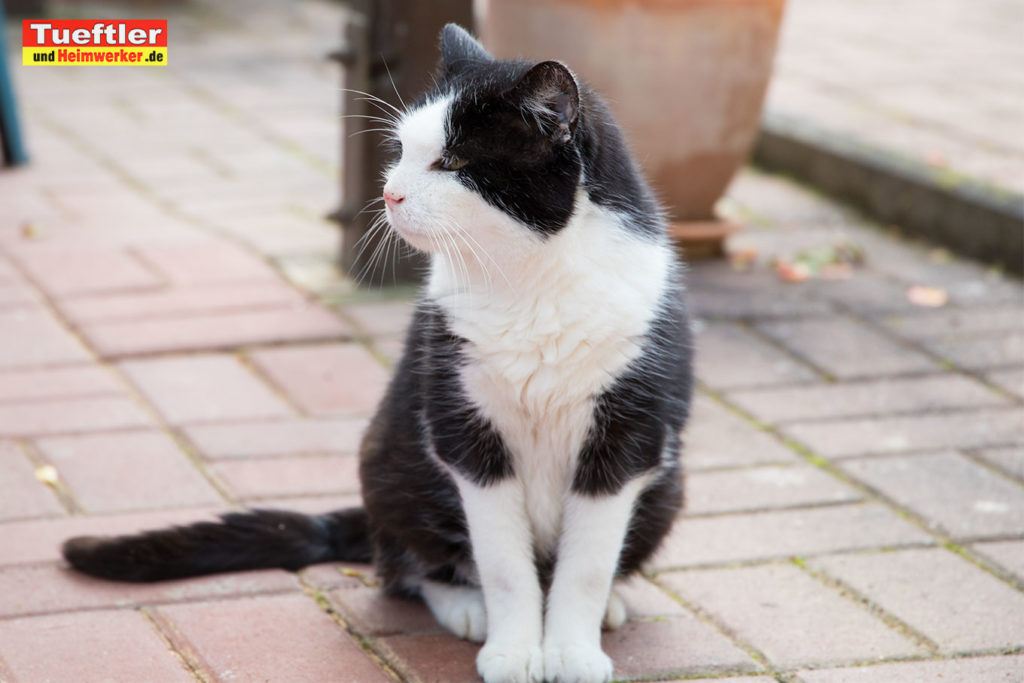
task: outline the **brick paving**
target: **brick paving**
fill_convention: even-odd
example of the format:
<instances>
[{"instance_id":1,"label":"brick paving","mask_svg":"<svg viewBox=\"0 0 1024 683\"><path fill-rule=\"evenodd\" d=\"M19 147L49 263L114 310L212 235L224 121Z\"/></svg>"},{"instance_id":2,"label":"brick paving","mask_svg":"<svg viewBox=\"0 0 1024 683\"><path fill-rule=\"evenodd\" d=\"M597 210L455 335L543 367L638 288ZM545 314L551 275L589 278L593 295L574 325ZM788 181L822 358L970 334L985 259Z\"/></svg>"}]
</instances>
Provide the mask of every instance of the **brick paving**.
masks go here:
<instances>
[{"instance_id":1,"label":"brick paving","mask_svg":"<svg viewBox=\"0 0 1024 683\"><path fill-rule=\"evenodd\" d=\"M422 605L384 599L370 567L325 564L298 572L251 572L148 586L109 584L74 575L59 562L59 543L73 534L123 532L203 519L226 509L257 503L317 512L357 502L356 452L360 435L391 370L411 310L409 289L361 292L331 267L337 235L321 217L337 205L338 73L322 56L335 45L342 8L315 2L266 5L207 2L171 12L171 65L164 70L15 68L33 165L0 176L0 681L474 680L475 646L442 633ZM623 588L632 619L604 640L621 679L805 683L890 680L1024 681L1024 290L1019 283L931 248L898 240L863 218L783 178L747 169L735 181L721 207L745 226L730 248L756 250L755 267L738 271L725 262L691 264L689 293L696 315L699 389L686 439L689 507L648 572ZM846 281L782 282L768 260L841 242L859 245L866 259ZM907 301L914 285L944 288L950 303L926 310Z\"/></svg>"}]
</instances>

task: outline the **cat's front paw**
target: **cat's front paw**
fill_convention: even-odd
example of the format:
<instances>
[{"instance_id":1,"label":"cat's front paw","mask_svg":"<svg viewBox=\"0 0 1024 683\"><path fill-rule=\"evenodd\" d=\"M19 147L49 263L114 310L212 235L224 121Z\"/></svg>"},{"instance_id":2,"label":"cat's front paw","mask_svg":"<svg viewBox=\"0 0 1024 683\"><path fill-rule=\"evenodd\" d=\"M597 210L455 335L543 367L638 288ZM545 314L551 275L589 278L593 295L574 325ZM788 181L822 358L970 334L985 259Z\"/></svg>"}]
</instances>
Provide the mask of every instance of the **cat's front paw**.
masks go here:
<instances>
[{"instance_id":1,"label":"cat's front paw","mask_svg":"<svg viewBox=\"0 0 1024 683\"><path fill-rule=\"evenodd\" d=\"M611 680L613 673L613 664L611 659L602 651L598 645L585 642L545 643L544 652L545 680L549 683L605 683Z\"/></svg>"},{"instance_id":2,"label":"cat's front paw","mask_svg":"<svg viewBox=\"0 0 1024 683\"><path fill-rule=\"evenodd\" d=\"M478 672L486 683L541 683L544 679L544 670L541 647L517 643L489 642L480 651L476 660Z\"/></svg>"}]
</instances>

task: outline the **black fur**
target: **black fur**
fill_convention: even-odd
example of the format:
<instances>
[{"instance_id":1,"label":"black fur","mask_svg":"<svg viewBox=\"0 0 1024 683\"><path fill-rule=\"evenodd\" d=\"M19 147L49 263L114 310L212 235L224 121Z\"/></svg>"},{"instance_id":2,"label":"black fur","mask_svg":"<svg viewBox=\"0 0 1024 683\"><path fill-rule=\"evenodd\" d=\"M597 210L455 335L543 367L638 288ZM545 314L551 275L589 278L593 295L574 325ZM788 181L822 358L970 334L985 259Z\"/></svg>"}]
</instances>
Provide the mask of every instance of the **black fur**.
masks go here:
<instances>
[{"instance_id":1,"label":"black fur","mask_svg":"<svg viewBox=\"0 0 1024 683\"><path fill-rule=\"evenodd\" d=\"M63 555L73 568L84 573L110 579L135 582L157 581L248 569L282 568L293 570L315 563L329 561L369 562L371 558L371 549L368 539L367 516L363 509L353 508L316 516L277 510L256 510L246 513L222 514L220 523L204 522L134 535L109 538L79 537L68 540L62 547Z\"/></svg>"},{"instance_id":2,"label":"black fur","mask_svg":"<svg viewBox=\"0 0 1024 683\"><path fill-rule=\"evenodd\" d=\"M692 383L690 335L679 293L673 292L672 297L664 302L662 311L651 327L642 353L615 383L597 399L593 426L580 455L572 487L573 491L592 496L617 493L625 483L640 474L654 469L664 462L676 461L679 448L678 435L688 415Z\"/></svg>"},{"instance_id":3,"label":"black fur","mask_svg":"<svg viewBox=\"0 0 1024 683\"><path fill-rule=\"evenodd\" d=\"M421 383L415 390L426 398L421 412L424 418L424 436L431 441L439 459L459 471L476 484L488 485L513 475L511 458L501 436L486 417L473 407L471 400L463 392L458 374L465 341L450 332L444 314L436 307L424 302L412 328L422 328L423 335L414 342L423 355L421 366L415 372Z\"/></svg>"},{"instance_id":4,"label":"black fur","mask_svg":"<svg viewBox=\"0 0 1024 683\"><path fill-rule=\"evenodd\" d=\"M361 445L360 472L365 508L317 516L263 510L225 515L221 524L207 523L112 539L78 538L65 543L64 554L73 567L88 574L127 581L149 581L252 568L279 567L290 569L328 560L368 561L371 556L389 594L414 595L422 578L457 584L475 581L473 555L459 493L446 464L482 488L515 475L514 463L499 432L463 391L458 372L467 360L469 342L454 334L444 309L425 298L418 306L407 337L405 353ZM579 187L596 204L617 211L637 239L664 240L663 222L651 194L630 160L624 142L604 104L560 63L497 62L460 28L447 26L443 34L439 93L455 93L446 153L470 162L456 170L459 180L530 229L549 237L564 227L573 213ZM686 419L692 383L689 328L680 283L674 282L642 341L640 356L597 399L592 424L571 485L574 492L595 497L617 492L627 481L646 473L652 478L636 504L618 566L619 574L633 573L649 558L667 533L683 502L679 433ZM557 557L537 557L541 583L547 585Z\"/></svg>"},{"instance_id":5,"label":"black fur","mask_svg":"<svg viewBox=\"0 0 1024 683\"><path fill-rule=\"evenodd\" d=\"M635 168L619 130L601 97L579 82L565 66L555 62L495 61L476 44L464 54L457 52L465 43L465 31L446 28L442 40L448 66L442 68L439 90L459 92L452 107L446 147L454 155L471 162L457 172L461 181L494 205L545 236L562 229L574 210L576 188L581 184L592 202L631 214L631 229L654 236L663 232L659 209L650 191ZM552 135L563 122L571 134L567 140Z\"/></svg>"}]
</instances>

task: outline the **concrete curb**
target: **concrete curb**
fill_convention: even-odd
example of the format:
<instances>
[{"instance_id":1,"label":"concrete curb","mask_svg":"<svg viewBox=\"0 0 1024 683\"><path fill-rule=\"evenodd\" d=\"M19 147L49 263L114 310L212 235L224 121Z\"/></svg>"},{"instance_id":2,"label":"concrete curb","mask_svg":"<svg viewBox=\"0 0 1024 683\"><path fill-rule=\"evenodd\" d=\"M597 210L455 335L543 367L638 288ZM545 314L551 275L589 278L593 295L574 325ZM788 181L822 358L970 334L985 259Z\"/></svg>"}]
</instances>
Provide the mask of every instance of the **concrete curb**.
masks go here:
<instances>
[{"instance_id":1,"label":"concrete curb","mask_svg":"<svg viewBox=\"0 0 1024 683\"><path fill-rule=\"evenodd\" d=\"M754 161L761 166L791 174L838 198L861 208L877 220L897 225L906 232L924 237L946 246L959 253L990 263L998 264L1015 273L1024 273L1024 196L988 185L946 169L938 169L831 132L806 120L769 110L765 115L754 152Z\"/></svg>"}]
</instances>

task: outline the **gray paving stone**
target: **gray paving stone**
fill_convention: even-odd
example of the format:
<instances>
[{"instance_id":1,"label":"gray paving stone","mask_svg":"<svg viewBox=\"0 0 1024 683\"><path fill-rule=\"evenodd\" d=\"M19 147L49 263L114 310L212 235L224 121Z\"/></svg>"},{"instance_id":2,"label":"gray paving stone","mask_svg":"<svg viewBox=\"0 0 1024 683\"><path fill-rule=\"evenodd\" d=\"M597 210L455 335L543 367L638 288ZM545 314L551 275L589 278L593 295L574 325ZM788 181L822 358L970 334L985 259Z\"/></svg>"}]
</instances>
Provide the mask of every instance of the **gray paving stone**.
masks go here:
<instances>
[{"instance_id":1,"label":"gray paving stone","mask_svg":"<svg viewBox=\"0 0 1024 683\"><path fill-rule=\"evenodd\" d=\"M969 651L1012 647L1024 644L1024 594L951 552L941 548L904 550L886 553L848 555L813 559L810 564L841 580L936 643L947 654Z\"/></svg>"},{"instance_id":2,"label":"gray paving stone","mask_svg":"<svg viewBox=\"0 0 1024 683\"><path fill-rule=\"evenodd\" d=\"M659 578L671 589L705 609L716 619L721 621L742 640L760 650L775 666L789 668L793 667L861 662L883 658L922 654L921 648L870 615L867 610L842 596L793 565L772 565L761 567L669 573Z\"/></svg>"},{"instance_id":3,"label":"gray paving stone","mask_svg":"<svg viewBox=\"0 0 1024 683\"><path fill-rule=\"evenodd\" d=\"M908 286L866 269L856 270L849 280L830 280L815 281L809 285L809 294L815 298L829 301L840 310L849 310L875 317L881 314L891 314L921 310L910 301L907 295ZM850 239L856 243L860 243L861 231L853 230Z\"/></svg>"},{"instance_id":4,"label":"gray paving stone","mask_svg":"<svg viewBox=\"0 0 1024 683\"><path fill-rule=\"evenodd\" d=\"M940 661L904 662L854 668L826 669L799 672L799 679L806 683L916 683L938 681L973 683L1016 683L1022 679L1020 675L1024 668L1024 655L1010 655L955 659Z\"/></svg>"},{"instance_id":5,"label":"gray paving stone","mask_svg":"<svg viewBox=\"0 0 1024 683\"><path fill-rule=\"evenodd\" d=\"M928 310L919 310L911 314L885 317L882 321L895 332L910 339L945 339L956 337L982 335L994 335L1016 331L1024 330L1024 308L1016 306L1004 306L993 308L985 308L975 307L963 309L952 308Z\"/></svg>"},{"instance_id":6,"label":"gray paving stone","mask_svg":"<svg viewBox=\"0 0 1024 683\"><path fill-rule=\"evenodd\" d=\"M684 450L683 458L688 471L695 471L704 469L799 461L798 456L772 435L758 429L720 404L704 395L697 394L693 402L690 420L683 434Z\"/></svg>"},{"instance_id":7,"label":"gray paving stone","mask_svg":"<svg viewBox=\"0 0 1024 683\"><path fill-rule=\"evenodd\" d=\"M698 378L714 389L721 389L811 382L821 379L814 371L740 326L730 323L707 323L696 335L696 371Z\"/></svg>"},{"instance_id":8,"label":"gray paving stone","mask_svg":"<svg viewBox=\"0 0 1024 683\"><path fill-rule=\"evenodd\" d=\"M832 317L803 320L758 323L758 327L767 334L835 377L845 379L899 373L938 370L937 364L919 352L903 347L864 325L845 318Z\"/></svg>"},{"instance_id":9,"label":"gray paving stone","mask_svg":"<svg viewBox=\"0 0 1024 683\"><path fill-rule=\"evenodd\" d=\"M945 453L865 459L844 462L842 467L855 477L927 519L934 527L942 529L959 538L1021 532L1024 528L1024 487L990 471L956 453Z\"/></svg>"},{"instance_id":10,"label":"gray paving stone","mask_svg":"<svg viewBox=\"0 0 1024 683\"><path fill-rule=\"evenodd\" d=\"M996 563L1013 574L1024 583L1024 540L1016 540L1014 541L1001 541L980 543L972 545L971 548L980 554Z\"/></svg>"},{"instance_id":11,"label":"gray paving stone","mask_svg":"<svg viewBox=\"0 0 1024 683\"><path fill-rule=\"evenodd\" d=\"M1005 448L991 448L972 451L973 454L1009 475L1024 481L1024 447L1007 447Z\"/></svg>"},{"instance_id":12,"label":"gray paving stone","mask_svg":"<svg viewBox=\"0 0 1024 683\"><path fill-rule=\"evenodd\" d=\"M721 261L690 263L688 279L688 298L695 315L702 318L719 319L750 319L763 317L826 314L834 311L830 304L821 300L809 299L804 290L798 287L785 287L772 269L759 269L744 273L735 271L729 264Z\"/></svg>"},{"instance_id":13,"label":"gray paving stone","mask_svg":"<svg viewBox=\"0 0 1024 683\"><path fill-rule=\"evenodd\" d=\"M1024 398L1024 367L993 371L985 374L986 379L1009 392L1019 397Z\"/></svg>"},{"instance_id":14,"label":"gray paving stone","mask_svg":"<svg viewBox=\"0 0 1024 683\"><path fill-rule=\"evenodd\" d=\"M963 368L972 369L983 369L1024 364L1024 333L1013 333L991 337L964 338L949 341L929 342L925 344L931 351Z\"/></svg>"},{"instance_id":15,"label":"gray paving stone","mask_svg":"<svg viewBox=\"0 0 1024 683\"><path fill-rule=\"evenodd\" d=\"M955 259L951 261L937 261L929 257L928 248L906 242L872 230L861 230L858 234L858 239L867 252L867 258L872 269L908 286L921 285L944 288L948 293L951 301L962 307L973 306L991 307L1003 303L1018 306L1024 303L1024 293L1018 279L991 274L978 264L964 259Z\"/></svg>"},{"instance_id":16,"label":"gray paving stone","mask_svg":"<svg viewBox=\"0 0 1024 683\"><path fill-rule=\"evenodd\" d=\"M657 570L806 555L898 545L929 544L933 542L927 534L880 505L868 503L796 510L775 511L717 517L685 518L678 520L663 546L651 563L651 568Z\"/></svg>"},{"instance_id":17,"label":"gray paving stone","mask_svg":"<svg viewBox=\"0 0 1024 683\"><path fill-rule=\"evenodd\" d=\"M937 415L841 420L787 425L781 428L783 433L806 445L819 455L830 458L840 458L855 455L949 448L972 448L994 446L1024 445L1024 411L1015 407L997 410L953 412Z\"/></svg>"},{"instance_id":18,"label":"gray paving stone","mask_svg":"<svg viewBox=\"0 0 1024 683\"><path fill-rule=\"evenodd\" d=\"M910 378L894 378L786 388L732 391L727 393L728 400L758 418L770 422L876 415L887 415L904 412L927 412L940 409L1007 405L1010 401L974 379L953 373Z\"/></svg>"},{"instance_id":19,"label":"gray paving stone","mask_svg":"<svg viewBox=\"0 0 1024 683\"><path fill-rule=\"evenodd\" d=\"M688 475L686 513L691 514L750 511L827 503L852 502L861 500L863 496L855 489L817 468L809 465L770 466L711 472L696 472Z\"/></svg>"}]
</instances>

